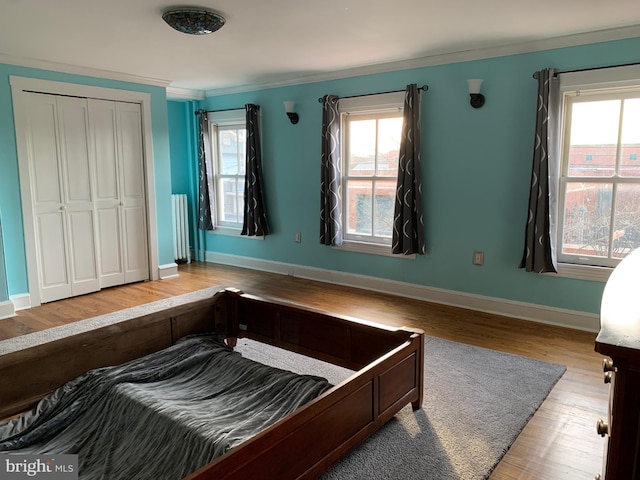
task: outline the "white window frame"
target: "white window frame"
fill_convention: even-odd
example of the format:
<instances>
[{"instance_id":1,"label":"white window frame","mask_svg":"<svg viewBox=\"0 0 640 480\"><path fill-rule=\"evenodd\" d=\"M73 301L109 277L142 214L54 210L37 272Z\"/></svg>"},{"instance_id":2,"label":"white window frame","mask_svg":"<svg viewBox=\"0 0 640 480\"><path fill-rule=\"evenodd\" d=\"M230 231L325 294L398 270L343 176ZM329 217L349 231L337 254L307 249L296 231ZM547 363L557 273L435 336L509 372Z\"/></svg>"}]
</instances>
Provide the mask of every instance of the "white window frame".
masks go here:
<instances>
[{"instance_id":1,"label":"white window frame","mask_svg":"<svg viewBox=\"0 0 640 480\"><path fill-rule=\"evenodd\" d=\"M404 104L405 91L375 95L361 96L340 99L338 108L341 116L342 172L341 184L342 192L343 232L343 246L333 248L362 253L398 257L391 252L391 240L372 236L363 236L348 233L348 201L347 188L350 180L371 180L375 182L376 176L370 177L355 176L351 177L348 174L348 164L349 140L347 119L351 116L363 118L383 118L393 116L402 115ZM416 255L400 255L401 258L414 259Z\"/></svg>"},{"instance_id":2,"label":"white window frame","mask_svg":"<svg viewBox=\"0 0 640 480\"><path fill-rule=\"evenodd\" d=\"M215 203L216 213L216 224L213 233L236 236L240 236L242 228L242 220L239 222L224 222L220 220L224 206L220 201L220 181L221 176L220 169L220 162L219 127L223 127L246 128L246 116L244 108L209 113L210 134L212 158L212 163L214 175L210 181L213 182L216 199ZM231 177L238 177L241 175L231 175ZM226 179L230 175L224 175Z\"/></svg>"},{"instance_id":3,"label":"white window frame","mask_svg":"<svg viewBox=\"0 0 640 480\"><path fill-rule=\"evenodd\" d=\"M557 194L558 202L558 234L557 239L558 275L570 278L606 282L613 269L621 261L614 259L603 259L599 257L583 257L576 255L562 254L561 250L563 241L565 188L568 180L575 181L582 177L567 177L568 165L570 121L570 115L568 107L574 102L584 99L591 99L622 98L630 96L637 97L640 92L640 66L636 65L563 73L559 74L560 83L561 109L561 160L559 182ZM589 177L583 179L591 183L615 183L620 184L638 181L632 179L614 176L615 177Z\"/></svg>"}]
</instances>

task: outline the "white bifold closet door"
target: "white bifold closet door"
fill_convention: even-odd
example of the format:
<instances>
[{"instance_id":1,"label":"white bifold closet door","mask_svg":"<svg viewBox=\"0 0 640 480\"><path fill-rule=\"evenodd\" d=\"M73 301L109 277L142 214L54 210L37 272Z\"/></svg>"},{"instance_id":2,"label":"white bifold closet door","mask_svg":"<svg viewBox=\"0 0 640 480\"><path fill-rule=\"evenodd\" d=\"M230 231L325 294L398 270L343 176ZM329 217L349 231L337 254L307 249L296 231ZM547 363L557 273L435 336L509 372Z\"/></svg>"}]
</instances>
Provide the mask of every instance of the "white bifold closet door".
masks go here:
<instances>
[{"instance_id":1,"label":"white bifold closet door","mask_svg":"<svg viewBox=\"0 0 640 480\"><path fill-rule=\"evenodd\" d=\"M148 267L141 126L139 105L91 100L80 98L31 93L28 97L28 143L39 280L42 303L96 291L101 288L148 278Z\"/></svg>"},{"instance_id":2,"label":"white bifold closet door","mask_svg":"<svg viewBox=\"0 0 640 480\"><path fill-rule=\"evenodd\" d=\"M89 99L89 115L95 155L97 179L96 186L96 212L99 249L100 279L101 288L148 279L147 228L145 209L145 199L141 121L140 109L138 104Z\"/></svg>"}]
</instances>

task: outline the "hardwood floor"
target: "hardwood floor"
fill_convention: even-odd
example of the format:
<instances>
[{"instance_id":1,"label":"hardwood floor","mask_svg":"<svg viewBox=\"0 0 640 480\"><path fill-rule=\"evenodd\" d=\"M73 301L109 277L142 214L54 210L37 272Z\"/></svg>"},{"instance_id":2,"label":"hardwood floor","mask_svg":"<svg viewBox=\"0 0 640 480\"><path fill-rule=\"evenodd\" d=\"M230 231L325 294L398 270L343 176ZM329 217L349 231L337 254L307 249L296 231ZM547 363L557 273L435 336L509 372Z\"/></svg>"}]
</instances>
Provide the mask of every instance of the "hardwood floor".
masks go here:
<instances>
[{"instance_id":1,"label":"hardwood floor","mask_svg":"<svg viewBox=\"0 0 640 480\"><path fill-rule=\"evenodd\" d=\"M602 357L593 351L596 334L546 325L362 290L275 274L213 264L194 263L179 267L180 277L111 288L92 294L51 303L18 312L15 318L0 320L0 339L9 338L129 307L212 286L233 286L246 292L268 295L355 317L396 326L404 325L421 328L429 335L566 365L567 371L492 474L490 479L573 480L591 479L601 470L604 442L595 432L596 419L607 416L608 386L604 385L601 367Z\"/></svg>"}]
</instances>

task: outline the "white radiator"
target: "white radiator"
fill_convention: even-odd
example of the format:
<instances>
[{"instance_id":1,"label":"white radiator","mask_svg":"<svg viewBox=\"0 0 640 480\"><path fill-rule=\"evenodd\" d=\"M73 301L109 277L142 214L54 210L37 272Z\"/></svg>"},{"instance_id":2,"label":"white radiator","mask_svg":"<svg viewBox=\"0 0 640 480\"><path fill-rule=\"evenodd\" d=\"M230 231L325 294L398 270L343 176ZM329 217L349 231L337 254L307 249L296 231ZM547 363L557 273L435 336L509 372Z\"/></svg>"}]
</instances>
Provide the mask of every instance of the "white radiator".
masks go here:
<instances>
[{"instance_id":1,"label":"white radiator","mask_svg":"<svg viewBox=\"0 0 640 480\"><path fill-rule=\"evenodd\" d=\"M174 194L172 197L172 216L174 228L174 259L177 261L185 261L189 264L191 260L189 244L189 232L188 217L187 198L186 194Z\"/></svg>"}]
</instances>

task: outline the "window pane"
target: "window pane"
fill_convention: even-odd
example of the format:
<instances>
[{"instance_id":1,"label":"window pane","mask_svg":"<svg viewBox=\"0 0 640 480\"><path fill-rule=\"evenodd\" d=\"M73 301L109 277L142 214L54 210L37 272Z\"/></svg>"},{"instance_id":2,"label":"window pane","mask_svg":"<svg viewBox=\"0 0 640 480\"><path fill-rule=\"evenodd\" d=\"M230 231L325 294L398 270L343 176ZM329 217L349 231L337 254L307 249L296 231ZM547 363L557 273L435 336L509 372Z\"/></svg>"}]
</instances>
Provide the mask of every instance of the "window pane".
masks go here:
<instances>
[{"instance_id":1,"label":"window pane","mask_svg":"<svg viewBox=\"0 0 640 480\"><path fill-rule=\"evenodd\" d=\"M223 196L222 209L222 217L220 220L224 222L230 222L237 223L238 221L237 183L235 178L225 178L221 180Z\"/></svg>"},{"instance_id":2,"label":"window pane","mask_svg":"<svg viewBox=\"0 0 640 480\"><path fill-rule=\"evenodd\" d=\"M238 174L238 131L235 129L221 129L219 132L220 142L219 140L220 157L219 161L220 167L220 173L226 175L234 175Z\"/></svg>"},{"instance_id":3,"label":"window pane","mask_svg":"<svg viewBox=\"0 0 640 480\"><path fill-rule=\"evenodd\" d=\"M237 180L237 218L236 222L242 225L244 217L244 198L245 182L243 177L239 177Z\"/></svg>"},{"instance_id":4,"label":"window pane","mask_svg":"<svg viewBox=\"0 0 640 480\"><path fill-rule=\"evenodd\" d=\"M613 256L616 258L623 258L634 249L640 247L640 185L618 185L616 196L616 202L614 222L613 243Z\"/></svg>"},{"instance_id":5,"label":"window pane","mask_svg":"<svg viewBox=\"0 0 640 480\"><path fill-rule=\"evenodd\" d=\"M612 184L568 182L566 186L562 253L590 256L608 257L612 192Z\"/></svg>"},{"instance_id":6,"label":"window pane","mask_svg":"<svg viewBox=\"0 0 640 480\"><path fill-rule=\"evenodd\" d=\"M396 181L377 181L375 188L375 204L373 221L374 225L374 234L375 236L392 238L394 203L396 188Z\"/></svg>"},{"instance_id":7,"label":"window pane","mask_svg":"<svg viewBox=\"0 0 640 480\"><path fill-rule=\"evenodd\" d=\"M246 129L239 129L236 131L237 137L237 145L238 167L238 175L245 175L246 159Z\"/></svg>"},{"instance_id":8,"label":"window pane","mask_svg":"<svg viewBox=\"0 0 640 480\"><path fill-rule=\"evenodd\" d=\"M377 175L382 176L397 176L400 140L402 125L402 117L388 118L380 119L378 125L378 156Z\"/></svg>"},{"instance_id":9,"label":"window pane","mask_svg":"<svg viewBox=\"0 0 640 480\"><path fill-rule=\"evenodd\" d=\"M373 176L375 172L376 138L376 119L368 119L366 120L349 120L349 132L348 145L349 149L347 161L348 163L348 171L350 176Z\"/></svg>"},{"instance_id":10,"label":"window pane","mask_svg":"<svg viewBox=\"0 0 640 480\"><path fill-rule=\"evenodd\" d=\"M350 234L371 235L372 231L372 182L368 181L352 181L347 182L347 232Z\"/></svg>"},{"instance_id":11,"label":"window pane","mask_svg":"<svg viewBox=\"0 0 640 480\"><path fill-rule=\"evenodd\" d=\"M594 176L598 177L611 176L615 173L615 168L621 100L616 100L572 103L569 159L568 172L569 176Z\"/></svg>"},{"instance_id":12,"label":"window pane","mask_svg":"<svg viewBox=\"0 0 640 480\"><path fill-rule=\"evenodd\" d=\"M621 139L621 154L619 175L626 177L640 177L640 161L638 158L640 154L640 98L625 99Z\"/></svg>"}]
</instances>

